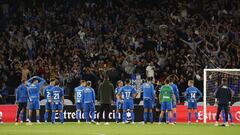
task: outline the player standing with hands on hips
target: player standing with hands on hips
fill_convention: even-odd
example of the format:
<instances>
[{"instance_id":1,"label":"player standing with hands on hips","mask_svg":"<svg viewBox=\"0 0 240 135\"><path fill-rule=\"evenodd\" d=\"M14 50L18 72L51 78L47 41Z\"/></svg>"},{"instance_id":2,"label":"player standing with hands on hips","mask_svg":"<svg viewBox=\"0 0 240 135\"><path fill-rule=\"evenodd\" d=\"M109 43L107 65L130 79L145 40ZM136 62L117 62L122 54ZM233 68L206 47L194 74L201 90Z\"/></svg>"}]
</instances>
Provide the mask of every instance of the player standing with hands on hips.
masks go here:
<instances>
[{"instance_id":1,"label":"player standing with hands on hips","mask_svg":"<svg viewBox=\"0 0 240 135\"><path fill-rule=\"evenodd\" d=\"M195 117L196 119L196 123L198 123L198 118L197 105L197 101L202 97L202 93L199 90L199 89L194 86L194 82L193 80L189 80L188 82L188 86L190 86L186 89L185 94L188 104L188 124L192 123L191 122L191 118L192 110L194 110Z\"/></svg>"}]
</instances>

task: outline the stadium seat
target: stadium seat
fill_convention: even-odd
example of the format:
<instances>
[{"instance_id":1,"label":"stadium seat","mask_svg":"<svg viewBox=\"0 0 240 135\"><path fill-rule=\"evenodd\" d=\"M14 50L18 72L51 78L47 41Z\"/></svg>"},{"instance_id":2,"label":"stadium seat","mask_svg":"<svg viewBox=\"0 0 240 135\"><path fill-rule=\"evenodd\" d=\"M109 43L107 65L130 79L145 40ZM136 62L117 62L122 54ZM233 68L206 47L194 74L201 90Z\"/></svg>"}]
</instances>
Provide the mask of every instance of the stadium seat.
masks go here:
<instances>
[{"instance_id":1,"label":"stadium seat","mask_svg":"<svg viewBox=\"0 0 240 135\"><path fill-rule=\"evenodd\" d=\"M240 101L236 102L231 106L240 106Z\"/></svg>"},{"instance_id":2,"label":"stadium seat","mask_svg":"<svg viewBox=\"0 0 240 135\"><path fill-rule=\"evenodd\" d=\"M66 105L73 105L73 102L72 101L68 99L64 99L65 106Z\"/></svg>"},{"instance_id":3,"label":"stadium seat","mask_svg":"<svg viewBox=\"0 0 240 135\"><path fill-rule=\"evenodd\" d=\"M139 104L140 105L142 106L144 103L142 99Z\"/></svg>"},{"instance_id":4,"label":"stadium seat","mask_svg":"<svg viewBox=\"0 0 240 135\"><path fill-rule=\"evenodd\" d=\"M40 102L40 105L45 105L46 103L46 99L42 99Z\"/></svg>"}]
</instances>

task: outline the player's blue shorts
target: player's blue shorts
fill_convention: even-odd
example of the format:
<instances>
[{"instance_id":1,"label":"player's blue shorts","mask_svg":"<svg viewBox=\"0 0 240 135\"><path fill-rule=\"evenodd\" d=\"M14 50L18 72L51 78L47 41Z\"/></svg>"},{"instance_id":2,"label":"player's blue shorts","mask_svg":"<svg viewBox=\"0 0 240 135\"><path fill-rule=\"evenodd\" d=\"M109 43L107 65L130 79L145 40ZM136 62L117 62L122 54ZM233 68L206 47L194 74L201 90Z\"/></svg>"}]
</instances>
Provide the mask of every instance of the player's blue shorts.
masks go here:
<instances>
[{"instance_id":1,"label":"player's blue shorts","mask_svg":"<svg viewBox=\"0 0 240 135\"><path fill-rule=\"evenodd\" d=\"M188 102L188 109L197 109L197 102Z\"/></svg>"},{"instance_id":2,"label":"player's blue shorts","mask_svg":"<svg viewBox=\"0 0 240 135\"><path fill-rule=\"evenodd\" d=\"M123 110L127 110L128 109L133 110L134 109L134 105L133 101L126 101L128 102L124 102L123 105Z\"/></svg>"},{"instance_id":3,"label":"player's blue shorts","mask_svg":"<svg viewBox=\"0 0 240 135\"><path fill-rule=\"evenodd\" d=\"M51 110L52 107L51 102L46 102L45 106L45 110Z\"/></svg>"},{"instance_id":4,"label":"player's blue shorts","mask_svg":"<svg viewBox=\"0 0 240 135\"><path fill-rule=\"evenodd\" d=\"M172 108L176 108L176 102L175 104L173 100L172 102Z\"/></svg>"},{"instance_id":5,"label":"player's blue shorts","mask_svg":"<svg viewBox=\"0 0 240 135\"><path fill-rule=\"evenodd\" d=\"M121 101L116 101L116 105L115 103L116 107L116 110L121 110L123 106L123 103L119 102Z\"/></svg>"},{"instance_id":6,"label":"player's blue shorts","mask_svg":"<svg viewBox=\"0 0 240 135\"><path fill-rule=\"evenodd\" d=\"M95 107L94 103L84 103L84 111L86 112L90 112L88 111L94 112L95 111Z\"/></svg>"},{"instance_id":7,"label":"player's blue shorts","mask_svg":"<svg viewBox=\"0 0 240 135\"><path fill-rule=\"evenodd\" d=\"M40 101L31 101L33 102L29 102L29 110L40 110Z\"/></svg>"},{"instance_id":8,"label":"player's blue shorts","mask_svg":"<svg viewBox=\"0 0 240 135\"><path fill-rule=\"evenodd\" d=\"M172 103L170 102L162 102L161 105L161 111L172 111Z\"/></svg>"},{"instance_id":9,"label":"player's blue shorts","mask_svg":"<svg viewBox=\"0 0 240 135\"><path fill-rule=\"evenodd\" d=\"M63 110L63 105L60 101L60 103L53 103L52 106L52 110Z\"/></svg>"},{"instance_id":10,"label":"player's blue shorts","mask_svg":"<svg viewBox=\"0 0 240 135\"><path fill-rule=\"evenodd\" d=\"M153 107L153 100L149 99L145 99L143 100L144 104L143 107L146 109L152 109Z\"/></svg>"},{"instance_id":11,"label":"player's blue shorts","mask_svg":"<svg viewBox=\"0 0 240 135\"><path fill-rule=\"evenodd\" d=\"M80 103L76 103L76 109L79 110L83 110L84 109L84 105L83 102L78 102Z\"/></svg>"}]
</instances>

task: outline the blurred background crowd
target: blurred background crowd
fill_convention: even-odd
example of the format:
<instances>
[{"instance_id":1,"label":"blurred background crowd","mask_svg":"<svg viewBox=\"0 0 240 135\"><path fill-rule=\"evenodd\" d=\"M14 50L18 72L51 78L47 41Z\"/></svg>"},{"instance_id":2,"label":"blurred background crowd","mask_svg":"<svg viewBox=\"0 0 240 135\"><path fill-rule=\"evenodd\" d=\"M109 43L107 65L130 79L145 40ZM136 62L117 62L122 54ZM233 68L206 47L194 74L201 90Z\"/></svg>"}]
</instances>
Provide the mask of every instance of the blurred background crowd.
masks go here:
<instances>
[{"instance_id":1,"label":"blurred background crowd","mask_svg":"<svg viewBox=\"0 0 240 135\"><path fill-rule=\"evenodd\" d=\"M48 81L54 78L58 78L65 89L65 94L71 98L73 94L73 90L79 83L80 79L89 80L93 82L93 87L96 88L106 73L115 87L117 81L127 78L143 79L147 77L153 77L155 82L162 82L168 75L175 75L179 78L176 82L179 87L180 93L184 92L189 79L194 79L198 87L202 90L203 76L203 68L240 68L240 0L234 0L152 0L148 1L144 0L39 0L0 0L1 11L0 16L0 92L1 96L5 98L4 104L6 102L8 95L13 95L16 87L20 84L22 79L27 79L31 76L36 75L43 77Z\"/></svg>"}]
</instances>

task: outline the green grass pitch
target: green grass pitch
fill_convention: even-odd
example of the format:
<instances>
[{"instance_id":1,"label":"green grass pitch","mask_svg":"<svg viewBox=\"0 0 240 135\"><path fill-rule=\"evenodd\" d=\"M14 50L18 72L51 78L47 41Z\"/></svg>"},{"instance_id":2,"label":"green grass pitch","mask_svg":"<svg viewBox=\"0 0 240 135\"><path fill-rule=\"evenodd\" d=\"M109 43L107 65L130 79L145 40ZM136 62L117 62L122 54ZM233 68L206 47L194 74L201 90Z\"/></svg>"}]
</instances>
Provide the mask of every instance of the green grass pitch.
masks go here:
<instances>
[{"instance_id":1,"label":"green grass pitch","mask_svg":"<svg viewBox=\"0 0 240 135\"><path fill-rule=\"evenodd\" d=\"M188 125L184 123L179 124L175 125L165 125L167 124L158 125L157 123L153 124L148 124L144 125L137 123L133 124L121 124L111 123L107 126L100 122L100 125L96 125L83 123L77 124L79 123L73 123L67 122L62 125L58 123L54 125L47 123L37 124L35 123L31 126L23 124L23 125L6 124L0 125L0 135L235 135L239 134L240 130L240 125L238 124L233 126L225 127L220 126L216 127L212 124L194 124Z\"/></svg>"}]
</instances>

